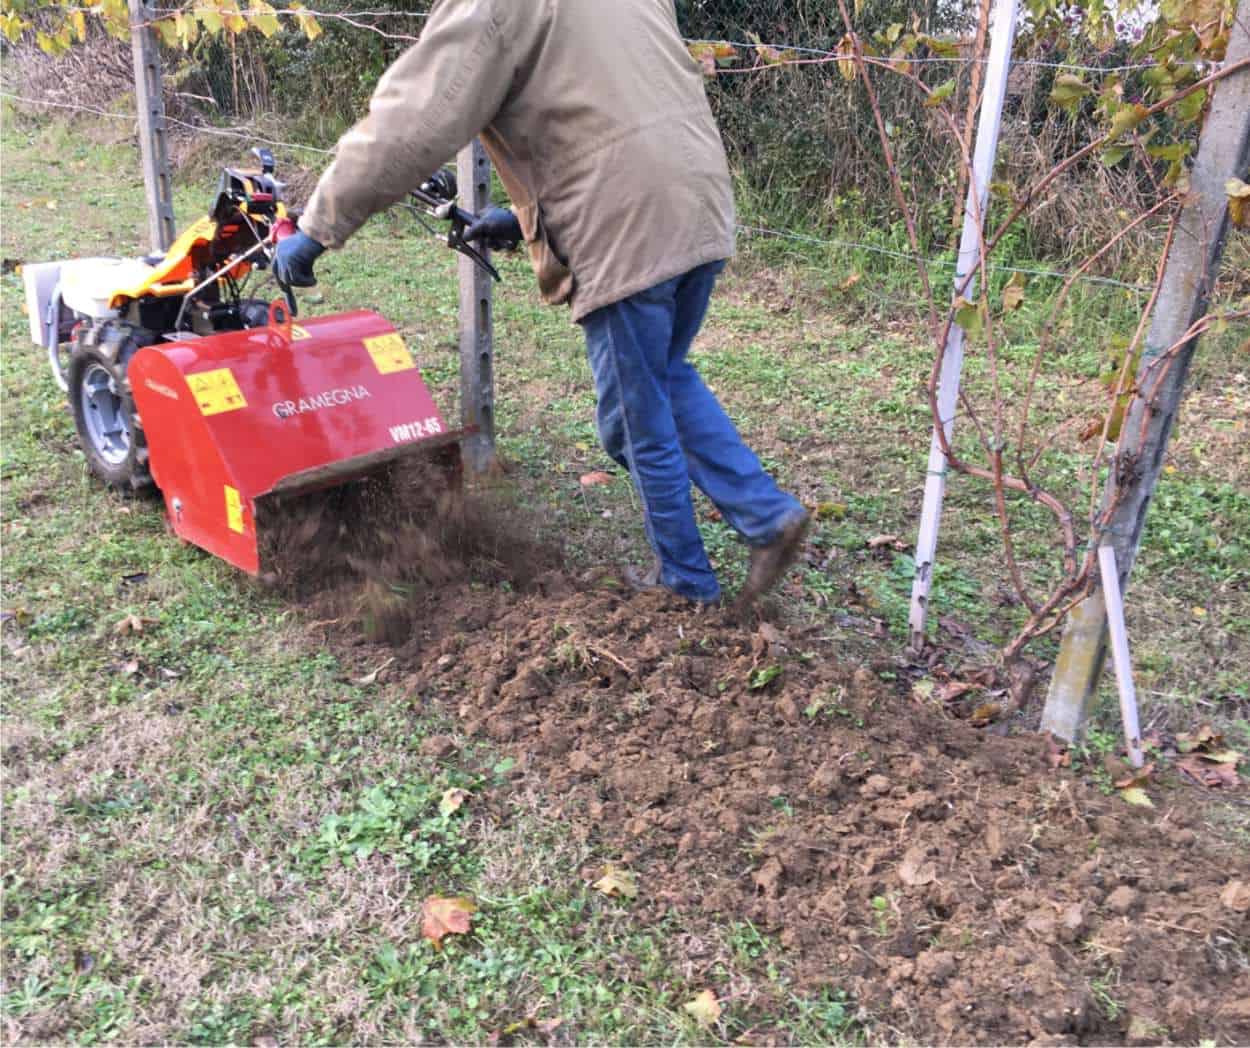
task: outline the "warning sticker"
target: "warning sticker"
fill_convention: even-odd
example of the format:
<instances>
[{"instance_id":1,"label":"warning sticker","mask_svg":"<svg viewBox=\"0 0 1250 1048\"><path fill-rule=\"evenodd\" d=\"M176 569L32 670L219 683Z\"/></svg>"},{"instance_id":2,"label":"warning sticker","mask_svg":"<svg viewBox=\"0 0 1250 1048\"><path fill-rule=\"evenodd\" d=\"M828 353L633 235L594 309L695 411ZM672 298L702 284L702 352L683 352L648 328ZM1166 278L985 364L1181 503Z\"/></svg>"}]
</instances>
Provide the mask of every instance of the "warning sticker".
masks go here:
<instances>
[{"instance_id":1,"label":"warning sticker","mask_svg":"<svg viewBox=\"0 0 1250 1048\"><path fill-rule=\"evenodd\" d=\"M243 508L239 490L229 485L224 485L227 522L230 529L242 534L244 530L243 517Z\"/></svg>"},{"instance_id":2,"label":"warning sticker","mask_svg":"<svg viewBox=\"0 0 1250 1048\"><path fill-rule=\"evenodd\" d=\"M187 383L203 415L209 416L244 408L247 404L230 369L221 368L187 376Z\"/></svg>"},{"instance_id":3,"label":"warning sticker","mask_svg":"<svg viewBox=\"0 0 1250 1048\"><path fill-rule=\"evenodd\" d=\"M412 358L401 336L397 333L392 333L364 338L363 342L380 374L388 374L411 369L415 366Z\"/></svg>"},{"instance_id":4,"label":"warning sticker","mask_svg":"<svg viewBox=\"0 0 1250 1048\"><path fill-rule=\"evenodd\" d=\"M290 339L294 341L309 339L311 336L307 329L297 324L292 324L290 331Z\"/></svg>"}]
</instances>

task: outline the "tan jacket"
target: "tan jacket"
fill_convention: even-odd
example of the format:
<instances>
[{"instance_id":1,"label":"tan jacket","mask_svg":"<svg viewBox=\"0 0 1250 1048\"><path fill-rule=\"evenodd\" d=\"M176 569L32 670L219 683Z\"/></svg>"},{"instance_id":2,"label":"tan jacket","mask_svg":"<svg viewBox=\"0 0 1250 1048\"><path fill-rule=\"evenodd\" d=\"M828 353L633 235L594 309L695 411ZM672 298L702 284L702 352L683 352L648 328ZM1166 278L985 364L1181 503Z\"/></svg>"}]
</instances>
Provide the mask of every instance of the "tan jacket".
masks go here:
<instances>
[{"instance_id":1,"label":"tan jacket","mask_svg":"<svg viewBox=\"0 0 1250 1048\"><path fill-rule=\"evenodd\" d=\"M335 161L322 177L299 225L310 237L337 248L373 213L396 202L478 134L495 163L523 229L544 301L571 304L574 319L705 263L734 254L734 214L731 184L722 144L704 92L701 71L679 38L672 0L440 0L416 43L380 79L367 116L340 140Z\"/></svg>"}]
</instances>

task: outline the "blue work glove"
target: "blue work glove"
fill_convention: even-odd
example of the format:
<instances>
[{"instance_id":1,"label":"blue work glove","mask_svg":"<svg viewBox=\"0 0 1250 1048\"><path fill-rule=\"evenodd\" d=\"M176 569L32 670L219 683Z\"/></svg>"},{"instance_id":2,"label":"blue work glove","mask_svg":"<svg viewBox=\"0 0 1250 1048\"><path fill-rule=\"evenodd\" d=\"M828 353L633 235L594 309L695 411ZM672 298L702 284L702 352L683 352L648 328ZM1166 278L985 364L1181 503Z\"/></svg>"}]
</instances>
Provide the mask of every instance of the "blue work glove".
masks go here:
<instances>
[{"instance_id":1,"label":"blue work glove","mask_svg":"<svg viewBox=\"0 0 1250 1048\"><path fill-rule=\"evenodd\" d=\"M522 238L522 232L518 220L512 211L501 207L491 206L478 215L473 223L468 226L464 234L464 240L469 243L479 239L482 246L490 250L514 250Z\"/></svg>"},{"instance_id":2,"label":"blue work glove","mask_svg":"<svg viewBox=\"0 0 1250 1048\"><path fill-rule=\"evenodd\" d=\"M317 282L313 272L314 261L326 250L321 244L301 231L297 231L279 241L274 252L273 269L279 281L290 287L314 287Z\"/></svg>"}]
</instances>

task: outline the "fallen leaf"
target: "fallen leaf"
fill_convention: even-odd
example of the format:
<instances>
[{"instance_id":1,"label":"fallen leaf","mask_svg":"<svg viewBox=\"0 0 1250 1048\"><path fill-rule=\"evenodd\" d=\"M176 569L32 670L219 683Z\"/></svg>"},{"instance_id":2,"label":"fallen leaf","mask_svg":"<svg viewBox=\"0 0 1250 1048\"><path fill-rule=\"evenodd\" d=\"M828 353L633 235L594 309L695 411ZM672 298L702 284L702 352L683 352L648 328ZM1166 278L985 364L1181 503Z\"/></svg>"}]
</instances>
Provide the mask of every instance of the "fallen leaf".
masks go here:
<instances>
[{"instance_id":1,"label":"fallen leaf","mask_svg":"<svg viewBox=\"0 0 1250 1048\"><path fill-rule=\"evenodd\" d=\"M1242 757L1241 753L1234 750L1229 749L1213 752L1200 752L1195 755L1201 759L1219 764L1229 763L1236 766Z\"/></svg>"},{"instance_id":2,"label":"fallen leaf","mask_svg":"<svg viewBox=\"0 0 1250 1048\"><path fill-rule=\"evenodd\" d=\"M138 660L130 660L120 665L120 671L123 675L128 676L134 675L139 672L140 664Z\"/></svg>"},{"instance_id":3,"label":"fallen leaf","mask_svg":"<svg viewBox=\"0 0 1250 1048\"><path fill-rule=\"evenodd\" d=\"M876 549L886 545L898 550L903 550L907 546L894 534L881 534L868 539L867 543L868 549Z\"/></svg>"},{"instance_id":4,"label":"fallen leaf","mask_svg":"<svg viewBox=\"0 0 1250 1048\"><path fill-rule=\"evenodd\" d=\"M1250 884L1237 880L1231 880L1222 890L1220 896L1221 905L1238 913L1250 911Z\"/></svg>"},{"instance_id":5,"label":"fallen leaf","mask_svg":"<svg viewBox=\"0 0 1250 1048\"><path fill-rule=\"evenodd\" d=\"M461 808L466 800L470 795L467 790L460 788L449 788L443 794L439 806L440 813L445 816L449 816Z\"/></svg>"},{"instance_id":6,"label":"fallen leaf","mask_svg":"<svg viewBox=\"0 0 1250 1048\"><path fill-rule=\"evenodd\" d=\"M382 673L395 661L395 657L390 657L373 670L361 677L353 679L353 683L362 686L368 686L376 683Z\"/></svg>"},{"instance_id":7,"label":"fallen leaf","mask_svg":"<svg viewBox=\"0 0 1250 1048\"><path fill-rule=\"evenodd\" d=\"M1239 783L1235 765L1231 763L1213 763L1203 760L1201 755L1193 755L1177 761L1177 768L1204 788L1235 788Z\"/></svg>"},{"instance_id":8,"label":"fallen leaf","mask_svg":"<svg viewBox=\"0 0 1250 1048\"><path fill-rule=\"evenodd\" d=\"M833 519L841 519L845 518L848 512L848 508L845 503L827 502L822 502L817 504L815 512L818 519L822 520Z\"/></svg>"},{"instance_id":9,"label":"fallen leaf","mask_svg":"<svg viewBox=\"0 0 1250 1048\"><path fill-rule=\"evenodd\" d=\"M1069 767L1071 763L1071 757L1065 746L1058 741L1054 735L1046 733L1047 757L1052 768Z\"/></svg>"},{"instance_id":10,"label":"fallen leaf","mask_svg":"<svg viewBox=\"0 0 1250 1048\"><path fill-rule=\"evenodd\" d=\"M422 911L422 934L429 939L436 949L441 949L441 939L448 934L467 934L470 929L471 916L477 911L477 906L472 900L462 897L445 897L431 896L424 901Z\"/></svg>"},{"instance_id":11,"label":"fallen leaf","mask_svg":"<svg viewBox=\"0 0 1250 1048\"><path fill-rule=\"evenodd\" d=\"M931 700L935 691L935 682L931 679L926 678L914 682L912 686L912 697L918 701L923 703Z\"/></svg>"},{"instance_id":12,"label":"fallen leaf","mask_svg":"<svg viewBox=\"0 0 1250 1048\"><path fill-rule=\"evenodd\" d=\"M27 609L18 607L0 612L0 621L12 621L20 628L27 626L33 621L34 616Z\"/></svg>"},{"instance_id":13,"label":"fallen leaf","mask_svg":"<svg viewBox=\"0 0 1250 1048\"><path fill-rule=\"evenodd\" d=\"M613 475L604 471L593 471L581 475L579 478L579 484L585 488L612 483Z\"/></svg>"},{"instance_id":14,"label":"fallen leaf","mask_svg":"<svg viewBox=\"0 0 1250 1048\"><path fill-rule=\"evenodd\" d=\"M722 1008L712 990L706 988L694 998L683 1006L685 1011L693 1017L699 1025L706 1028L715 1024L719 1019L722 1013Z\"/></svg>"},{"instance_id":15,"label":"fallen leaf","mask_svg":"<svg viewBox=\"0 0 1250 1048\"><path fill-rule=\"evenodd\" d=\"M898 868L898 874L903 883L910 887L917 887L929 884L937 879L936 863L927 860L927 847L918 844L906 852Z\"/></svg>"},{"instance_id":16,"label":"fallen leaf","mask_svg":"<svg viewBox=\"0 0 1250 1048\"><path fill-rule=\"evenodd\" d=\"M1134 769L1128 774L1114 781L1115 788L1123 790L1131 788L1144 786L1153 772L1155 765L1147 762L1141 769Z\"/></svg>"},{"instance_id":17,"label":"fallen leaf","mask_svg":"<svg viewBox=\"0 0 1250 1048\"><path fill-rule=\"evenodd\" d=\"M1200 748L1217 748L1223 743L1223 736L1208 724L1202 726L1195 732L1178 734L1176 738L1177 748L1181 753L1189 753Z\"/></svg>"},{"instance_id":18,"label":"fallen leaf","mask_svg":"<svg viewBox=\"0 0 1250 1048\"><path fill-rule=\"evenodd\" d=\"M597 890L608 897L621 897L633 900L637 896L638 890L633 873L627 870L617 867L612 864L606 864L603 869L603 874L592 886Z\"/></svg>"},{"instance_id":19,"label":"fallen leaf","mask_svg":"<svg viewBox=\"0 0 1250 1048\"><path fill-rule=\"evenodd\" d=\"M982 726L991 722L997 718L1001 713L1001 706L995 703L986 703L977 707L971 714L969 721L973 726Z\"/></svg>"},{"instance_id":20,"label":"fallen leaf","mask_svg":"<svg viewBox=\"0 0 1250 1048\"><path fill-rule=\"evenodd\" d=\"M119 635L123 635L127 633L142 633L146 625L154 624L157 620L146 618L133 614L127 614L114 628L114 632Z\"/></svg>"},{"instance_id":21,"label":"fallen leaf","mask_svg":"<svg viewBox=\"0 0 1250 1048\"><path fill-rule=\"evenodd\" d=\"M842 291L849 290L859 283L863 276L858 272L852 272L839 286Z\"/></svg>"},{"instance_id":22,"label":"fallen leaf","mask_svg":"<svg viewBox=\"0 0 1250 1048\"><path fill-rule=\"evenodd\" d=\"M774 626L766 622L760 624L758 632L761 638L771 645L778 645L783 643L783 636L779 630Z\"/></svg>"},{"instance_id":23,"label":"fallen leaf","mask_svg":"<svg viewBox=\"0 0 1250 1048\"><path fill-rule=\"evenodd\" d=\"M1153 802L1145 791L1139 787L1130 787L1119 790L1119 794L1121 798L1131 805L1152 808L1154 807Z\"/></svg>"},{"instance_id":24,"label":"fallen leaf","mask_svg":"<svg viewBox=\"0 0 1250 1048\"><path fill-rule=\"evenodd\" d=\"M980 685L969 682L952 680L945 683L937 694L938 701L945 704L953 702L966 693L978 689Z\"/></svg>"}]
</instances>

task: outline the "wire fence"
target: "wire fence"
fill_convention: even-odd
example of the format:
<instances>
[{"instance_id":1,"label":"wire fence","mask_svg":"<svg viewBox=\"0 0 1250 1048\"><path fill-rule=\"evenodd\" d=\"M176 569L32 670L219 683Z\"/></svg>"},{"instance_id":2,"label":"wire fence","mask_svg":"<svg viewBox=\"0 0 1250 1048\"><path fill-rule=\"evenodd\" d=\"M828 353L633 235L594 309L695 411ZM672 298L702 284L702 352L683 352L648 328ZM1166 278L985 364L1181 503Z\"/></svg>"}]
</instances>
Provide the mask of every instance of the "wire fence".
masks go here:
<instances>
[{"instance_id":1,"label":"wire fence","mask_svg":"<svg viewBox=\"0 0 1250 1048\"><path fill-rule=\"evenodd\" d=\"M740 232L749 240L784 241L807 249L859 253L883 260L925 264L939 271L953 268L952 233L963 200L959 162L919 93L883 74L879 89L894 138L897 165L911 170L923 234L920 254L899 245L900 230L882 219L889 210L887 174L859 83L846 77L845 64L852 56L834 22L802 22L795 4L713 0L677 6L685 39L694 54L710 47L718 50L706 84L739 182ZM258 122L260 107L239 98L240 63L251 63L258 71L242 80L268 83L266 97L285 107L275 84L315 65L318 54L360 46L360 37L375 38L382 50L371 57L377 71L418 36L428 12L323 3L309 8L273 10L288 26L279 44L252 39L241 48L202 44L188 52L167 51L178 80L178 104L167 106L167 123L180 131L294 152L315 164L334 154L324 135L275 134ZM1121 61L1122 47L1103 55L1106 64L1023 51L1014 60L1003 175L1013 187L1023 185L1076 138L1072 130L1043 112L1045 99L1056 74L1074 73L1122 77L1149 72L1154 63ZM1058 190L1032 210L1025 254L1062 259L1101 233L1095 220L1141 187L1106 171L1090 170L1078 194ZM986 60L970 47L967 21L944 24L937 7L924 14L926 31L954 31L956 54L888 54L890 65L914 69L921 80L955 84L947 103L955 113L966 107L964 95L977 89L975 68ZM124 121L130 116L72 96L56 85L33 92L27 88L0 92L8 101ZM1125 254L1117 253L1102 272L1081 273L1080 283L1143 295L1149 290L1142 279L1124 279ZM1024 264L1019 259L993 267L1003 274L1055 281L1068 276L1063 266ZM320 40L308 41L290 21L314 17L324 31ZM886 37L898 31L889 11L874 16ZM187 8L168 5L153 9L158 19L186 14ZM196 13L238 14L237 7L197 5ZM234 98L221 89L229 65ZM293 131L303 131L309 121L298 117L289 123ZM234 109L237 119L222 123L220 113Z\"/></svg>"}]
</instances>

